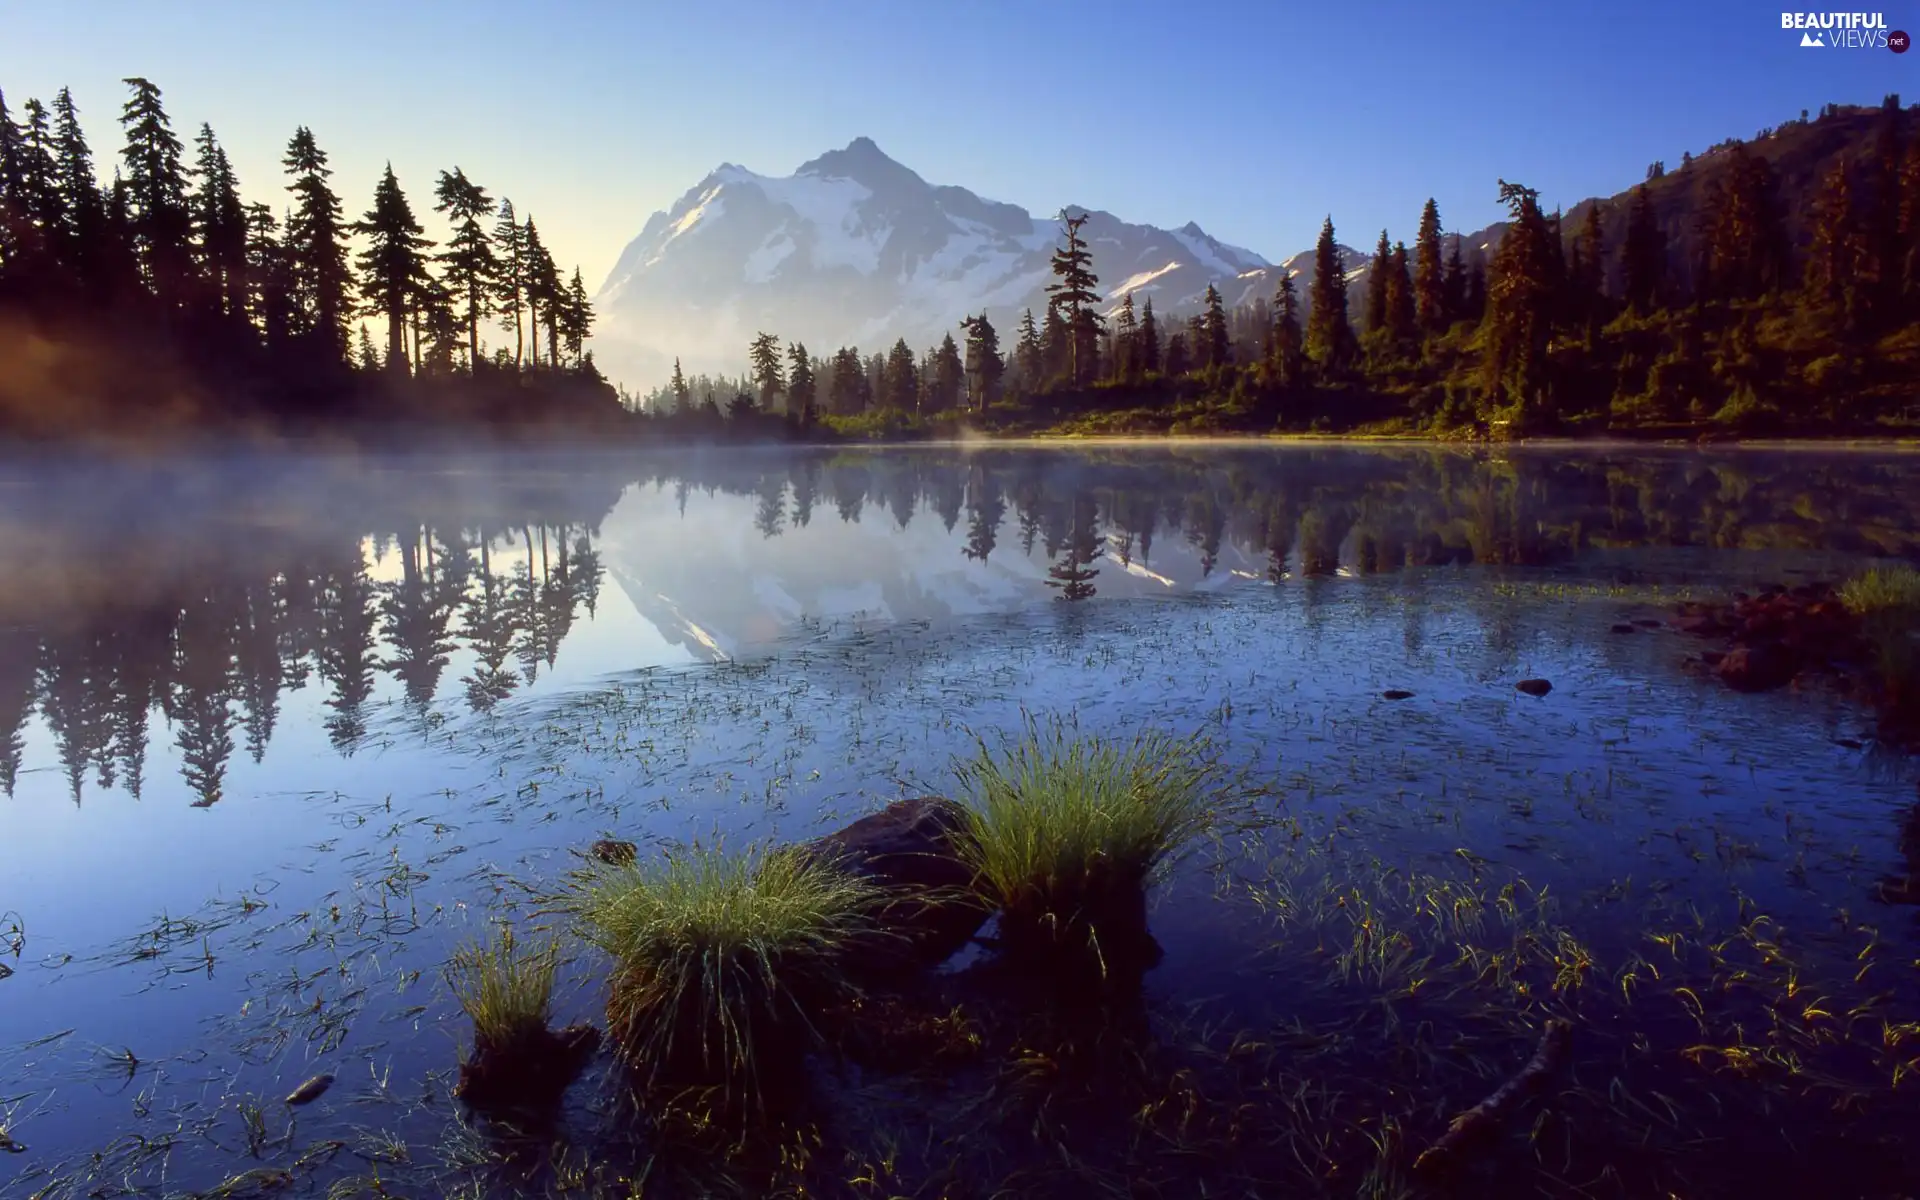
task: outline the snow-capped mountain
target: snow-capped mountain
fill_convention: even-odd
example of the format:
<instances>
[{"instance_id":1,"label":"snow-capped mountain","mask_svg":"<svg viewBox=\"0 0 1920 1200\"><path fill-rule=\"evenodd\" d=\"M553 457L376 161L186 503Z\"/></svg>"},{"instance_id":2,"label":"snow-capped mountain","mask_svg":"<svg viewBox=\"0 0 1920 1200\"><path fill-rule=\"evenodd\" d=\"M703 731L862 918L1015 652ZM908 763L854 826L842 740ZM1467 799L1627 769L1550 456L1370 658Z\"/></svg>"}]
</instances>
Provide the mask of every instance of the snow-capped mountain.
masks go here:
<instances>
[{"instance_id":1,"label":"snow-capped mountain","mask_svg":"<svg viewBox=\"0 0 1920 1200\"><path fill-rule=\"evenodd\" d=\"M725 163L648 223L627 247L595 299L600 321L595 340L597 358L617 377L641 386L659 381L677 355L689 369L737 369L754 334L766 329L824 355L845 344L878 351L902 336L918 350L933 344L965 315L986 311L1007 334L1022 308L1043 309L1051 255L1060 240L1059 221L952 186L933 186L862 137L780 178ZM1103 291L1114 303L1129 290L1164 312L1191 306L1212 283L1231 304L1272 291L1274 265L1250 250L1222 243L1191 222L1176 231L1129 223L1107 212L1069 207L1090 217L1083 229Z\"/></svg>"},{"instance_id":2,"label":"snow-capped mountain","mask_svg":"<svg viewBox=\"0 0 1920 1200\"><path fill-rule=\"evenodd\" d=\"M688 370L739 370L751 339L762 330L804 343L821 357L846 344L877 353L902 337L918 352L932 346L964 316L986 312L1009 344L1022 309L1044 312L1051 257L1063 237L1057 217L982 198L962 187L932 185L863 136L778 178L724 163L664 212L656 212L624 252L597 295L596 358L614 377L640 389L663 383L676 356ZM1273 296L1281 268L1292 274L1304 310L1314 269L1311 250L1275 265L1249 249L1223 243L1192 222L1173 230L1127 222L1108 212L1069 205L1065 211L1089 217L1082 229L1110 312L1128 292L1168 317L1192 311L1212 284L1230 307ZM1341 246L1356 314L1371 256Z\"/></svg>"}]
</instances>

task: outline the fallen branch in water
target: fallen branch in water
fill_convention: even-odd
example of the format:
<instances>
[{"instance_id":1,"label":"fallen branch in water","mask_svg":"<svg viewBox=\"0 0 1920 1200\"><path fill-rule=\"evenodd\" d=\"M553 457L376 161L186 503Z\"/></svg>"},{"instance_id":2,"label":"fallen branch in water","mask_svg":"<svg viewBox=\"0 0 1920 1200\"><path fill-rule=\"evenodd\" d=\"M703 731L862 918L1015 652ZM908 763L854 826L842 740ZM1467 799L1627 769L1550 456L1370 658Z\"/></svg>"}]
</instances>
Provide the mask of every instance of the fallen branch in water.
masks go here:
<instances>
[{"instance_id":1,"label":"fallen branch in water","mask_svg":"<svg viewBox=\"0 0 1920 1200\"><path fill-rule=\"evenodd\" d=\"M1442 1135L1415 1159L1412 1169L1420 1175L1438 1173L1455 1163L1463 1152L1496 1133L1511 1109L1540 1086L1564 1061L1571 1037L1571 1024L1564 1020L1548 1020L1536 1053L1524 1067L1480 1103L1456 1116Z\"/></svg>"}]
</instances>

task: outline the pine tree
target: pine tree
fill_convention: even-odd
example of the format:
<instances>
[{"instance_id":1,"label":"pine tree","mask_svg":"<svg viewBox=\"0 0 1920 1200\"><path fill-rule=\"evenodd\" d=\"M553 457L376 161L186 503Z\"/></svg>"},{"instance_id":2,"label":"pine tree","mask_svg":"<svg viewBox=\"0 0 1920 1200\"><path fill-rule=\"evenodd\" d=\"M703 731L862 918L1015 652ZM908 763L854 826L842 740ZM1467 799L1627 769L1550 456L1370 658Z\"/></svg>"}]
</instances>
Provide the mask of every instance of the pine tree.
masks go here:
<instances>
[{"instance_id":1,"label":"pine tree","mask_svg":"<svg viewBox=\"0 0 1920 1200\"><path fill-rule=\"evenodd\" d=\"M932 355L931 369L927 374L925 388L930 410L935 413L948 412L958 407L965 383L965 367L957 344L949 332L943 335L942 341Z\"/></svg>"},{"instance_id":2,"label":"pine tree","mask_svg":"<svg viewBox=\"0 0 1920 1200\"><path fill-rule=\"evenodd\" d=\"M1203 341L1203 356L1206 367L1226 367L1232 365L1232 352L1227 322L1221 297L1213 285L1209 284L1204 295L1200 328Z\"/></svg>"},{"instance_id":3,"label":"pine tree","mask_svg":"<svg viewBox=\"0 0 1920 1200\"><path fill-rule=\"evenodd\" d=\"M1848 329L1856 326L1865 309L1861 264L1867 253L1845 159L1836 159L1823 181L1814 203L1812 234L1805 271L1805 286L1809 297L1818 307L1839 315Z\"/></svg>"},{"instance_id":4,"label":"pine tree","mask_svg":"<svg viewBox=\"0 0 1920 1200\"><path fill-rule=\"evenodd\" d=\"M522 317L526 295L526 232L518 222L511 200L503 197L499 204L492 239L496 260L496 301L503 319L503 327L510 325L515 335L514 362L517 370L524 364L525 346Z\"/></svg>"},{"instance_id":5,"label":"pine tree","mask_svg":"<svg viewBox=\"0 0 1920 1200\"><path fill-rule=\"evenodd\" d=\"M54 104L58 188L66 221L59 258L82 290L97 303L105 302L117 283L104 273L101 246L105 236L106 204L95 171L92 155L79 120L77 107L68 89L62 88Z\"/></svg>"},{"instance_id":6,"label":"pine tree","mask_svg":"<svg viewBox=\"0 0 1920 1200\"><path fill-rule=\"evenodd\" d=\"M1139 327L1130 290L1125 294L1115 319L1114 351L1112 364L1114 377L1122 379L1133 379L1139 372L1139 355L1138 351Z\"/></svg>"},{"instance_id":7,"label":"pine tree","mask_svg":"<svg viewBox=\"0 0 1920 1200\"><path fill-rule=\"evenodd\" d=\"M1191 365L1186 336L1183 332L1175 332L1167 340L1164 358L1164 374L1171 378L1179 378L1185 376L1191 370Z\"/></svg>"},{"instance_id":8,"label":"pine tree","mask_svg":"<svg viewBox=\"0 0 1920 1200\"><path fill-rule=\"evenodd\" d=\"M1704 213L1706 265L1701 293L1707 299L1740 300L1754 299L1777 289L1782 284L1786 253L1783 225L1775 197L1775 179L1765 157L1749 153L1744 145L1736 142L1725 154L1722 185Z\"/></svg>"},{"instance_id":9,"label":"pine tree","mask_svg":"<svg viewBox=\"0 0 1920 1200\"><path fill-rule=\"evenodd\" d=\"M134 243L148 288L164 307L176 308L186 303L191 291L190 217L181 158L183 147L163 109L160 90L144 78L132 77L123 80L134 92L122 110L121 123L128 139L122 153Z\"/></svg>"},{"instance_id":10,"label":"pine tree","mask_svg":"<svg viewBox=\"0 0 1920 1200\"><path fill-rule=\"evenodd\" d=\"M309 128L301 126L290 141L283 164L294 179L287 189L296 196L296 206L286 225L285 247L292 269L297 333L312 338L333 360L346 360L352 283L340 201L326 181L332 173Z\"/></svg>"},{"instance_id":11,"label":"pine tree","mask_svg":"<svg viewBox=\"0 0 1920 1200\"><path fill-rule=\"evenodd\" d=\"M409 316L426 272L426 251L430 247L389 162L376 189L372 207L353 230L369 239L369 246L358 258L369 315L385 316L387 324L386 363L389 370L404 374L408 367L407 335Z\"/></svg>"},{"instance_id":12,"label":"pine tree","mask_svg":"<svg viewBox=\"0 0 1920 1200\"><path fill-rule=\"evenodd\" d=\"M580 270L576 267L567 286L566 301L563 310L562 340L569 355L582 367L586 366L587 353L583 346L591 332L595 317L590 298L586 291Z\"/></svg>"},{"instance_id":13,"label":"pine tree","mask_svg":"<svg viewBox=\"0 0 1920 1200\"><path fill-rule=\"evenodd\" d=\"M1666 289L1666 238L1658 227L1647 187L1643 184L1636 187L1624 237L1622 250L1623 298L1628 306L1642 314L1654 311L1663 301Z\"/></svg>"},{"instance_id":14,"label":"pine tree","mask_svg":"<svg viewBox=\"0 0 1920 1200\"><path fill-rule=\"evenodd\" d=\"M1310 308L1305 334L1305 351L1308 358L1325 372L1338 375L1351 362L1354 339L1348 317L1347 289L1342 256L1338 248L1332 222L1329 216L1324 222L1315 250L1315 276L1310 289Z\"/></svg>"},{"instance_id":15,"label":"pine tree","mask_svg":"<svg viewBox=\"0 0 1920 1200\"><path fill-rule=\"evenodd\" d=\"M455 232L436 260L442 264L449 287L461 300L461 320L467 331L467 362L469 371L479 370L480 356L478 329L482 320L490 313L498 287L498 264L491 239L479 223L481 216L494 214L494 205L486 190L466 177L458 165L450 172L442 170L436 186L436 211L446 215Z\"/></svg>"},{"instance_id":16,"label":"pine tree","mask_svg":"<svg viewBox=\"0 0 1920 1200\"><path fill-rule=\"evenodd\" d=\"M751 375L757 387L759 408L763 411L771 411L777 398L785 387L784 369L779 338L773 334L761 331L752 341L749 348Z\"/></svg>"},{"instance_id":17,"label":"pine tree","mask_svg":"<svg viewBox=\"0 0 1920 1200\"><path fill-rule=\"evenodd\" d=\"M1417 326L1416 306L1407 248L1403 243L1396 243L1389 257L1384 299L1387 315L1385 326L1391 339L1397 343L1406 343L1414 337Z\"/></svg>"},{"instance_id":18,"label":"pine tree","mask_svg":"<svg viewBox=\"0 0 1920 1200\"><path fill-rule=\"evenodd\" d=\"M685 378L680 360L676 357L670 384L670 391L674 398L674 415L683 415L689 412L692 406L691 390Z\"/></svg>"},{"instance_id":19,"label":"pine tree","mask_svg":"<svg viewBox=\"0 0 1920 1200\"><path fill-rule=\"evenodd\" d=\"M1153 309L1151 295L1144 302L1139 333L1137 358L1140 371L1147 375L1156 374L1161 368L1161 345L1159 328Z\"/></svg>"},{"instance_id":20,"label":"pine tree","mask_svg":"<svg viewBox=\"0 0 1920 1200\"><path fill-rule=\"evenodd\" d=\"M1031 308L1025 310L1018 328L1015 352L1015 362L1022 386L1028 392L1037 391L1041 383L1044 368L1042 339L1034 320Z\"/></svg>"},{"instance_id":21,"label":"pine tree","mask_svg":"<svg viewBox=\"0 0 1920 1200\"><path fill-rule=\"evenodd\" d=\"M812 363L804 344L796 341L788 347L788 368L786 384L789 414L795 417L802 427L810 426L815 422L816 386Z\"/></svg>"},{"instance_id":22,"label":"pine tree","mask_svg":"<svg viewBox=\"0 0 1920 1200\"><path fill-rule=\"evenodd\" d=\"M1270 342L1270 359L1279 374L1282 384L1287 387L1294 387L1302 380L1305 365L1304 342L1297 301L1290 272L1282 265L1272 310L1274 326Z\"/></svg>"},{"instance_id":23,"label":"pine tree","mask_svg":"<svg viewBox=\"0 0 1920 1200\"><path fill-rule=\"evenodd\" d=\"M1482 366L1483 385L1498 405L1511 407L1521 428L1530 429L1552 418L1547 372L1547 352L1557 300L1554 289L1558 251L1551 225L1540 209L1536 190L1500 180L1500 200L1509 207L1511 224L1495 255L1489 278L1486 320L1488 334Z\"/></svg>"},{"instance_id":24,"label":"pine tree","mask_svg":"<svg viewBox=\"0 0 1920 1200\"><path fill-rule=\"evenodd\" d=\"M9 206L13 219L14 267L27 292L37 293L54 283L53 268L64 222L64 208L58 187L53 135L46 108L36 99L29 99L22 108L26 121L18 130L10 127L13 143L11 170L15 176Z\"/></svg>"},{"instance_id":25,"label":"pine tree","mask_svg":"<svg viewBox=\"0 0 1920 1200\"><path fill-rule=\"evenodd\" d=\"M1441 249L1441 224L1435 200L1430 197L1423 208L1416 236L1413 288L1416 320L1421 331L1430 334L1445 330L1448 314L1444 279L1445 273Z\"/></svg>"},{"instance_id":26,"label":"pine tree","mask_svg":"<svg viewBox=\"0 0 1920 1200\"><path fill-rule=\"evenodd\" d=\"M270 352L283 353L291 338L295 327L294 305L295 286L290 262L279 237L279 224L269 206L257 202L246 207L247 262L246 267L246 307Z\"/></svg>"},{"instance_id":27,"label":"pine tree","mask_svg":"<svg viewBox=\"0 0 1920 1200\"><path fill-rule=\"evenodd\" d=\"M999 348L998 333L984 312L980 316L965 318L960 324L967 332L966 355L966 370L969 381L969 409L982 411L997 398L1005 366Z\"/></svg>"},{"instance_id":28,"label":"pine tree","mask_svg":"<svg viewBox=\"0 0 1920 1200\"><path fill-rule=\"evenodd\" d=\"M247 216L230 163L209 125L203 124L196 140L198 186L190 201L200 275L208 287L208 298L212 311L231 317L243 317L247 310Z\"/></svg>"},{"instance_id":29,"label":"pine tree","mask_svg":"<svg viewBox=\"0 0 1920 1200\"><path fill-rule=\"evenodd\" d=\"M27 218L22 210L21 197L22 186L21 135L13 121L4 96L4 90L0 88L0 295L4 293L10 272L19 270Z\"/></svg>"},{"instance_id":30,"label":"pine tree","mask_svg":"<svg viewBox=\"0 0 1920 1200\"><path fill-rule=\"evenodd\" d=\"M919 374L915 357L905 338L900 338L886 357L881 387L881 407L908 413L916 408L919 388Z\"/></svg>"},{"instance_id":31,"label":"pine tree","mask_svg":"<svg viewBox=\"0 0 1920 1200\"><path fill-rule=\"evenodd\" d=\"M1467 271L1464 263L1462 238L1456 234L1451 239L1443 281L1445 321L1448 325L1466 318L1466 297Z\"/></svg>"},{"instance_id":32,"label":"pine tree","mask_svg":"<svg viewBox=\"0 0 1920 1200\"><path fill-rule=\"evenodd\" d=\"M1049 304L1045 312L1040 335L1041 345L1042 376L1046 384L1050 385L1070 372L1071 356L1066 325L1056 305Z\"/></svg>"},{"instance_id":33,"label":"pine tree","mask_svg":"<svg viewBox=\"0 0 1920 1200\"><path fill-rule=\"evenodd\" d=\"M556 264L541 240L533 220L530 215L522 227L525 245L526 293L529 317L528 323L534 351L532 357L534 365L538 365L539 328L542 321L546 322L548 337L548 367L557 366L558 338L556 319L557 309L564 301Z\"/></svg>"},{"instance_id":34,"label":"pine tree","mask_svg":"<svg viewBox=\"0 0 1920 1200\"><path fill-rule=\"evenodd\" d=\"M371 373L382 368L380 357L365 326L358 328L357 340L356 365L360 370Z\"/></svg>"},{"instance_id":35,"label":"pine tree","mask_svg":"<svg viewBox=\"0 0 1920 1200\"><path fill-rule=\"evenodd\" d=\"M1374 334L1386 328L1388 323L1387 302L1388 272L1392 250L1387 229L1382 229L1368 275L1368 283L1365 301L1364 328L1368 334Z\"/></svg>"},{"instance_id":36,"label":"pine tree","mask_svg":"<svg viewBox=\"0 0 1920 1200\"><path fill-rule=\"evenodd\" d=\"M1066 242L1053 256L1050 266L1058 281L1046 286L1050 297L1049 314L1059 313L1069 335L1066 347L1066 364L1069 381L1074 388L1084 386L1092 379L1095 340L1098 333L1097 320L1090 309L1102 299L1094 290L1099 278L1091 271L1091 254L1078 234L1089 215L1069 216L1062 213L1062 221Z\"/></svg>"}]
</instances>

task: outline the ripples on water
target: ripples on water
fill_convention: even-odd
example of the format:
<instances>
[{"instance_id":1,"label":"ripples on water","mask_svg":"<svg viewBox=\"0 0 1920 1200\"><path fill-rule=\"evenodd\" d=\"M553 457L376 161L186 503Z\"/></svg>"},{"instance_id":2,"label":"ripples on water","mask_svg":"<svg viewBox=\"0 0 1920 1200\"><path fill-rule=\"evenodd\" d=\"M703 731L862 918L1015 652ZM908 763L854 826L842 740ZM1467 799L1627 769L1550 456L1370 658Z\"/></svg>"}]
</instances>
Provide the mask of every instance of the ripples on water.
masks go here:
<instances>
[{"instance_id":1,"label":"ripples on water","mask_svg":"<svg viewBox=\"0 0 1920 1200\"><path fill-rule=\"evenodd\" d=\"M1610 635L1614 622L1662 615L1679 596L1914 553L1915 462L1863 456L1476 456L1419 450L1118 451L719 456L668 466L579 461L214 462L140 470L15 468L3 534L16 570L0 589L1 782L0 928L22 944L0 986L0 1121L28 1152L0 1156L0 1195L82 1194L112 1178L169 1193L271 1168L317 1188L383 1168L429 1193L496 1179L462 1158L479 1143L445 1099L463 1025L437 974L450 948L556 879L594 838L764 840L810 836L900 793L945 790L949 760L1031 711L1072 713L1084 730L1205 730L1252 787L1265 827L1234 830L1184 864L1153 916L1168 955L1147 986L1167 1079L1207 1076L1225 1099L1292 1104L1337 1136L1286 1156L1335 1195L1363 1187L1312 1159L1391 1132L1304 1096L1328 1082L1270 1059L1283 1037L1347 1038L1326 1065L1379 1072L1354 1103L1398 1107L1428 1137L1528 1054L1524 1029L1419 994L1418 961L1379 967L1371 990L1325 982L1352 936L1325 905L1352 882L1391 896L1537 896L1594 960L1586 993L1508 996L1510 1014L1574 1011L1595 1026L1565 1111L1622 1138L1633 1115L1677 1145L1700 1135L1668 1106L1716 1104L1776 1066L1735 1069L1724 1024L1772 1020L1709 995L1699 1016L1671 989L1747 969L1756 995L1780 981L1725 948L1785 947L1881 1052L1833 1050L1834 1095L1886 1083L1916 1010L1911 911L1874 902L1881 882L1920 868L1908 763L1871 745L1867 715L1816 691L1738 697L1680 669L1687 639L1666 631ZM895 1187L965 1189L955 1171L1033 1171L1033 1151L1003 1137L995 1157L958 1164L926 1150L903 1156ZM1073 1145L1090 1172L1120 1168L1178 1195L1179 1170L1126 1157L1133 1113ZM1592 1185L1590 1147L1568 1132L1552 1166L1550 1126L1516 1152L1548 1193ZM1367 1048L1383 993L1398 1023L1433 1026L1394 1062ZM594 963L572 961L558 1017L595 1017ZM340 1082L296 1120L277 1099L321 1070ZM1820 1172L1836 1162L1813 1132L1774 1169ZM1641 987L1665 1007L1615 1008L1579 997ZM1252 1082L1220 1042L1268 1047ZM571 1135L591 1149L598 1104L582 1100ZM1750 1119L1804 1111L1766 1093ZM1513 692L1530 675L1554 682L1544 700ZM1247 1176L1290 1178L1249 1150Z\"/></svg>"}]
</instances>

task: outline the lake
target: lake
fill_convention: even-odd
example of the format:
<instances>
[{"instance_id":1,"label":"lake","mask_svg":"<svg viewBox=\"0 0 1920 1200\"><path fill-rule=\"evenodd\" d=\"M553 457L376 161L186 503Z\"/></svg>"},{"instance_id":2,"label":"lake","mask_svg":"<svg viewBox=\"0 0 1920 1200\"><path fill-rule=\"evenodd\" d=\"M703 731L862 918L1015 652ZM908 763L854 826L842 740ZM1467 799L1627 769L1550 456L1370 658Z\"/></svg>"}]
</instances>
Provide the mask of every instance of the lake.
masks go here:
<instances>
[{"instance_id":1,"label":"lake","mask_svg":"<svg viewBox=\"0 0 1920 1200\"><path fill-rule=\"evenodd\" d=\"M331 457L255 452L119 462L15 452L0 467L0 1130L0 1196L270 1195L703 1195L1427 1195L1393 1165L1525 1064L1548 1015L1575 1025L1566 1071L1473 1166L1473 1188L1544 1195L1896 1194L1917 1184L1920 932L1904 881L1920 874L1920 804L1911 757L1876 740L1873 713L1819 685L1741 695L1687 663L1705 643L1668 627L1678 602L1920 558L1920 458L1889 453L1254 445L1164 445ZM896 1067L825 1062L813 1124L718 1148L698 1132L639 1126L604 1060L575 1085L558 1128L508 1134L469 1117L448 1095L468 1030L440 975L452 949L500 920L551 924L540 903L594 841L764 843L814 837L898 796L953 791L953 762L1031 715L1071 717L1088 734L1154 728L1209 737L1249 802L1155 889L1151 924L1166 954L1128 1010L1070 1030L972 978L991 951L971 948L934 983L960 1049ZM599 1021L605 964L569 948L555 1017ZM312 1105L282 1100L320 1073L335 1081Z\"/></svg>"}]
</instances>

